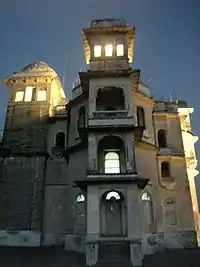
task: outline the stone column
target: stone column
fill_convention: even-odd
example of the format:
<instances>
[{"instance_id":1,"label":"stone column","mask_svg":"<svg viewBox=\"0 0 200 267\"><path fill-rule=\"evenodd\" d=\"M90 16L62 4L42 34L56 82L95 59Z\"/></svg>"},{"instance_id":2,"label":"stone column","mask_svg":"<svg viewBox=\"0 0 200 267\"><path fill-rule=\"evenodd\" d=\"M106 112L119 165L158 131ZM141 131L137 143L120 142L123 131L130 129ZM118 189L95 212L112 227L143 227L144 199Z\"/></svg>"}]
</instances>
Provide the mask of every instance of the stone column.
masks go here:
<instances>
[{"instance_id":1,"label":"stone column","mask_svg":"<svg viewBox=\"0 0 200 267\"><path fill-rule=\"evenodd\" d=\"M89 144L88 149L88 156L89 170L93 171L97 170L97 143L96 136L93 134L89 134L88 140Z\"/></svg>"},{"instance_id":2,"label":"stone column","mask_svg":"<svg viewBox=\"0 0 200 267\"><path fill-rule=\"evenodd\" d=\"M142 248L141 243L142 239L141 232L141 215L139 198L139 194L140 192L137 186L138 185L130 185L127 189L127 205L128 213L127 217L128 225L128 238L130 242L130 249L131 261L134 266L142 266Z\"/></svg>"},{"instance_id":3,"label":"stone column","mask_svg":"<svg viewBox=\"0 0 200 267\"><path fill-rule=\"evenodd\" d=\"M92 266L97 264L98 260L98 244L96 243L92 244L87 244L86 247L86 263L88 266Z\"/></svg>"},{"instance_id":4,"label":"stone column","mask_svg":"<svg viewBox=\"0 0 200 267\"><path fill-rule=\"evenodd\" d=\"M99 237L100 229L100 213L98 187L94 185L95 186L88 186L87 201L87 239L93 240Z\"/></svg>"},{"instance_id":5,"label":"stone column","mask_svg":"<svg viewBox=\"0 0 200 267\"><path fill-rule=\"evenodd\" d=\"M89 91L89 117L93 116L93 112L97 111L96 110L96 103L97 89L99 89L94 87L96 86L91 86L90 84L89 88L90 86Z\"/></svg>"},{"instance_id":6,"label":"stone column","mask_svg":"<svg viewBox=\"0 0 200 267\"><path fill-rule=\"evenodd\" d=\"M88 186L87 201L87 227L86 248L86 264L89 266L95 265L98 261L98 243L97 243L100 232L100 213L99 200L98 187L96 186Z\"/></svg>"},{"instance_id":7,"label":"stone column","mask_svg":"<svg viewBox=\"0 0 200 267\"><path fill-rule=\"evenodd\" d=\"M126 144L125 142L126 150L126 155L127 161L126 159L127 165L127 171L133 172L134 170L135 172L135 162L134 157L133 140L133 133L126 133Z\"/></svg>"}]
</instances>

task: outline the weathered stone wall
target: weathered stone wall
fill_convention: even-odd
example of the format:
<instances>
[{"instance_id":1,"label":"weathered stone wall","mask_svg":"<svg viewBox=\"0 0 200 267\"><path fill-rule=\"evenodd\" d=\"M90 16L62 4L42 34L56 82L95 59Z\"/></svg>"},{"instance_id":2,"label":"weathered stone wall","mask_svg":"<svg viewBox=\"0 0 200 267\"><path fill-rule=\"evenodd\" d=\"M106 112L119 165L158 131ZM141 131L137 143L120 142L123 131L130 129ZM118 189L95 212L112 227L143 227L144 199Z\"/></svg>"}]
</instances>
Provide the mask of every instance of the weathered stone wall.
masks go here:
<instances>
[{"instance_id":1,"label":"weathered stone wall","mask_svg":"<svg viewBox=\"0 0 200 267\"><path fill-rule=\"evenodd\" d=\"M0 229L13 230L19 231L22 230L35 230L40 231L41 227L42 210L43 196L43 187L45 164L45 157L11 157L6 158L0 158L0 159L2 165L0 181Z\"/></svg>"},{"instance_id":2,"label":"weathered stone wall","mask_svg":"<svg viewBox=\"0 0 200 267\"><path fill-rule=\"evenodd\" d=\"M41 105L35 104L29 105L25 104L15 105L9 105L7 111L7 115L5 125L3 141L3 148L8 149L15 153L26 152L35 152L46 151L47 143L47 135L49 126L48 123L49 105Z\"/></svg>"}]
</instances>

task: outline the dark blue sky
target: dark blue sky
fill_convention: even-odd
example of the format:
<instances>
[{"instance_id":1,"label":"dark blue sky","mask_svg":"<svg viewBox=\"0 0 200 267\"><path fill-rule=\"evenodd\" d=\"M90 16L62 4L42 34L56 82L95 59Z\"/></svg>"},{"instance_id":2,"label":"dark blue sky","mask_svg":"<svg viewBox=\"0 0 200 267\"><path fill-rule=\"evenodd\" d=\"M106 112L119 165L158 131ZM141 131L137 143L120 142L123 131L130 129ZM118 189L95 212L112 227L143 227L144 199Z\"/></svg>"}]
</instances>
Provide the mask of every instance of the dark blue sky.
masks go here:
<instances>
[{"instance_id":1,"label":"dark blue sky","mask_svg":"<svg viewBox=\"0 0 200 267\"><path fill-rule=\"evenodd\" d=\"M190 107L195 107L195 112L193 116L193 131L200 136L200 112L199 108L200 90L199 82L200 72L200 0L72 0L0 0L0 77L4 77L12 74L12 72L20 70L29 63L36 60L43 60L50 64L62 78L64 66L64 57L67 56L66 79L66 93L70 99L72 84L76 77L76 73L85 66L82 40L81 35L81 29L90 25L91 20L107 17L124 17L129 25L136 25L136 38L134 68L141 68L143 81L149 85L153 95L159 98L164 97L169 100L170 92L174 98L186 99ZM0 89L0 130L3 126L4 117L9 91L1 83Z\"/></svg>"}]
</instances>

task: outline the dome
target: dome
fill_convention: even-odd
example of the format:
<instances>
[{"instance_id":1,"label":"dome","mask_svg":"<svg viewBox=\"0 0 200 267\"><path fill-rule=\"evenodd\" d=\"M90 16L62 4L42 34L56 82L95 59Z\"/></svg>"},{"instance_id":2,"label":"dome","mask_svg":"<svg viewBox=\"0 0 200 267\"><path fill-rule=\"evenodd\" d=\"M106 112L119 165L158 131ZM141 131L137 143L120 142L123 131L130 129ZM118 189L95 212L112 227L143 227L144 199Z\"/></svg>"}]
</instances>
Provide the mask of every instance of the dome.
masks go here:
<instances>
[{"instance_id":1,"label":"dome","mask_svg":"<svg viewBox=\"0 0 200 267\"><path fill-rule=\"evenodd\" d=\"M38 61L31 63L24 67L21 71L21 72L16 73L13 75L17 77L20 76L57 76L57 74L55 70L46 63L43 61Z\"/></svg>"},{"instance_id":2,"label":"dome","mask_svg":"<svg viewBox=\"0 0 200 267\"><path fill-rule=\"evenodd\" d=\"M21 70L23 71L21 72L52 72L56 74L57 75L53 68L51 68L48 64L43 61L36 61L38 62L34 62L29 64Z\"/></svg>"}]
</instances>

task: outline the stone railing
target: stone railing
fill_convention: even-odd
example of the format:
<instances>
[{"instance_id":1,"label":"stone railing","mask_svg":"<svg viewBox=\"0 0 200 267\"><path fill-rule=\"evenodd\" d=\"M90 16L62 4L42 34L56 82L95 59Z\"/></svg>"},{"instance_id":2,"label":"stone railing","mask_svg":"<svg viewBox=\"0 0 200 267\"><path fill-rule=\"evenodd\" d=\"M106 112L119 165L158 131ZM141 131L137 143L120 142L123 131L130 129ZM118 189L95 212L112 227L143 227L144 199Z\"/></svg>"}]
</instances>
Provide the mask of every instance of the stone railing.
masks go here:
<instances>
[{"instance_id":1,"label":"stone railing","mask_svg":"<svg viewBox=\"0 0 200 267\"><path fill-rule=\"evenodd\" d=\"M54 113L53 111L54 115L55 116L57 116L62 117L60 116L64 117L62 116L67 116L67 113L65 105L60 105L54 108Z\"/></svg>"},{"instance_id":2,"label":"stone railing","mask_svg":"<svg viewBox=\"0 0 200 267\"><path fill-rule=\"evenodd\" d=\"M92 114L94 115L88 118L90 119L112 119L127 118L128 111L124 110L115 110L111 111L97 111Z\"/></svg>"}]
</instances>

